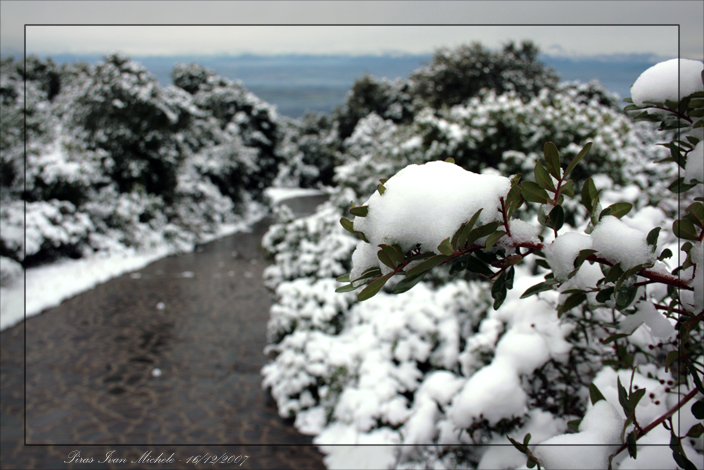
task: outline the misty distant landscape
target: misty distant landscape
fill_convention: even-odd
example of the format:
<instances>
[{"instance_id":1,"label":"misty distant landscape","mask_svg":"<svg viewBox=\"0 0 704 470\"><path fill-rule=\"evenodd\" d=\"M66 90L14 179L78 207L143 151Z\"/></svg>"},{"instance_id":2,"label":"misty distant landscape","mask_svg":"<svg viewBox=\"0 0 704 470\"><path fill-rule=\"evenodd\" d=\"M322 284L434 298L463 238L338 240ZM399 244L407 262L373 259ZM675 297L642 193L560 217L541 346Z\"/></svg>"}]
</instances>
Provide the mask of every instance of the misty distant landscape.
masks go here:
<instances>
[{"instance_id":1,"label":"misty distant landscape","mask_svg":"<svg viewBox=\"0 0 704 470\"><path fill-rule=\"evenodd\" d=\"M221 76L242 81L246 88L263 100L276 105L278 113L292 117L300 117L307 111L330 113L335 106L343 104L347 94L355 80L367 73L375 77L392 79L405 78L413 71L427 64L433 55L364 55L356 56L334 55L291 55L270 56L250 55L228 56L132 56L132 60L143 64L158 80L162 86L172 84L170 75L176 63L197 63L212 69ZM643 70L656 63L659 59L646 54L609 55L575 58L560 57L541 54L538 59L555 70L562 80L587 82L596 79L610 91L626 98L633 80ZM58 63L68 63L79 61L93 63L102 59L100 55L82 55L63 54L51 56Z\"/></svg>"}]
</instances>

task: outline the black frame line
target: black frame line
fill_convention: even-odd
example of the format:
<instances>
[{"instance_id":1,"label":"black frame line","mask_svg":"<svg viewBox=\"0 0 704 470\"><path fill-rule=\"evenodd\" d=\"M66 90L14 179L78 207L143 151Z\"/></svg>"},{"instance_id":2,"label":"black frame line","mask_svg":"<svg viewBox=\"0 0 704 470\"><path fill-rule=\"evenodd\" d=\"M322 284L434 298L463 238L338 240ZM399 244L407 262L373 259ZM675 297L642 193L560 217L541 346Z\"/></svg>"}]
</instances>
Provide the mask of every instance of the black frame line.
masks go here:
<instances>
[{"instance_id":1,"label":"black frame line","mask_svg":"<svg viewBox=\"0 0 704 470\"><path fill-rule=\"evenodd\" d=\"M365 24L354 23L276 24L271 23L201 24L158 24L154 23L136 24L87 24L83 23L67 24L24 24L24 188L26 193L27 187L27 86L26 71L27 49L27 27L58 26L115 26L126 27L145 26L149 27L166 26L192 27L197 26L220 26L271 27L294 26L299 27L322 26L425 27L447 26L462 27L498 27L544 26L542 27L561 26L578 27L587 26L632 27L654 26L665 27L676 26L678 35L677 58L681 60L681 24L625 24L603 23L579 24L570 23L548 24L523 24L519 23L469 24L444 23L432 24L399 23ZM27 295L26 270L24 270L24 319L23 323L24 337L24 447L144 447L148 448L159 447L205 447L209 446L228 447L244 446L257 447L318 447L318 444L290 444L214 443L181 444L167 443L140 443L118 444L103 443L85 444L27 443L27 352L26 303ZM458 444L446 444L430 443L428 444L324 444L325 446L342 447L358 446L369 447L384 447L389 446L406 447L429 446L454 447ZM463 444L463 446L504 447L514 447L510 442L506 444ZM536 444L551 447L574 447L574 444ZM24 203L25 221L24 232L25 254L26 256L26 199ZM577 444L581 447L603 447L603 444ZM640 444L649 447L668 447L668 444ZM680 93L680 65L678 61L678 98ZM681 197L678 193L678 215L681 211ZM678 422L678 430L681 435L681 422ZM682 254L678 251L678 264ZM141 0L119 0L123 1L143 1ZM390 1L410 1L408 0L386 0ZM218 1L233 1L231 0L214 0ZM452 1L467 1L465 0L448 0ZM92 0L77 0L81 1L94 1ZM189 0L174 0L178 1L191 1ZM682 171L678 166L678 172ZM680 338L680 350L682 346Z\"/></svg>"}]
</instances>

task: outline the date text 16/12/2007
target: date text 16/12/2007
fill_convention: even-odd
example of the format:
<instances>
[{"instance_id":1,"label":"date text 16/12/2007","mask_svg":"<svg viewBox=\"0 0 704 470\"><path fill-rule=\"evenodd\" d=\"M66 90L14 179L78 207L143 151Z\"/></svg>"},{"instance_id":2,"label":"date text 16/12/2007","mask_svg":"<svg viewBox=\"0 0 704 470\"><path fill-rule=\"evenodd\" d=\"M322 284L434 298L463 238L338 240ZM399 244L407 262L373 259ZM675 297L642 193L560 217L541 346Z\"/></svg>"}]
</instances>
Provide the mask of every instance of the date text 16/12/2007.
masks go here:
<instances>
[{"instance_id":1,"label":"date text 16/12/2007","mask_svg":"<svg viewBox=\"0 0 704 470\"><path fill-rule=\"evenodd\" d=\"M163 452L156 456L152 456L152 451L146 451L138 460L131 460L114 456L116 451L110 450L102 460L97 460L98 463L127 464L158 464L182 462L182 459L177 459L174 452L165 456ZM202 455L193 455L186 458L184 463L197 465L200 464L239 464L240 467L249 457L248 455L231 455L225 454L219 455L206 453ZM63 463L68 463L87 464L96 462L93 457L83 457L78 449L68 453L68 459Z\"/></svg>"}]
</instances>

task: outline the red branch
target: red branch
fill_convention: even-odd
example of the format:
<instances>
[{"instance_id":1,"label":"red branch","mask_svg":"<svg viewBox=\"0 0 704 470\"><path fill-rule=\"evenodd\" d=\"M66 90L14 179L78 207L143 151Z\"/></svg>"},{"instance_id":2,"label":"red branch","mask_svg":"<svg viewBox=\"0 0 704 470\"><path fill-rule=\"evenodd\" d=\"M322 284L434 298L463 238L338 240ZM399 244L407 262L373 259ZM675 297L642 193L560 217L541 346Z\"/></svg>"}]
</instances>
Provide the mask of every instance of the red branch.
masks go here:
<instances>
[{"instance_id":1,"label":"red branch","mask_svg":"<svg viewBox=\"0 0 704 470\"><path fill-rule=\"evenodd\" d=\"M683 399L669 410L654 421L649 424L646 428L644 428L642 433L638 433L636 437L636 441L653 429L669 418L675 413L698 393L698 389L695 388L687 394ZM613 455L617 455L621 452L627 448L627 444L623 443L619 448Z\"/></svg>"}]
</instances>

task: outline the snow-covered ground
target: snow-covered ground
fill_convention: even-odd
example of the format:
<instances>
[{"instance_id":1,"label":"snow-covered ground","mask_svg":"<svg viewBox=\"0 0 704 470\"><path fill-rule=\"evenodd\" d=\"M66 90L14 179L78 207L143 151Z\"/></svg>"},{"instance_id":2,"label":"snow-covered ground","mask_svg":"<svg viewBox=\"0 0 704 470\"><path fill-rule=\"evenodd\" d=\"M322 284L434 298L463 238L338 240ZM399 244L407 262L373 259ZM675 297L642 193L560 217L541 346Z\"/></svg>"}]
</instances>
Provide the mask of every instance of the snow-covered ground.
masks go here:
<instances>
[{"instance_id":1,"label":"snow-covered ground","mask_svg":"<svg viewBox=\"0 0 704 470\"><path fill-rule=\"evenodd\" d=\"M55 263L26 270L24 278L20 276L9 285L0 288L0 331L15 325L27 317L39 314L44 310L58 305L64 300L91 289L97 285L128 272L140 269L147 265L173 253L165 246L160 246L148 251L125 250L121 253L98 253L90 257L74 260L67 259ZM247 231L252 224L266 215L266 211L260 208L250 212L243 222L221 226L219 233L204 241L209 241L238 232ZM290 198L322 194L317 190L294 188L270 188L265 192L273 205Z\"/></svg>"}]
</instances>

